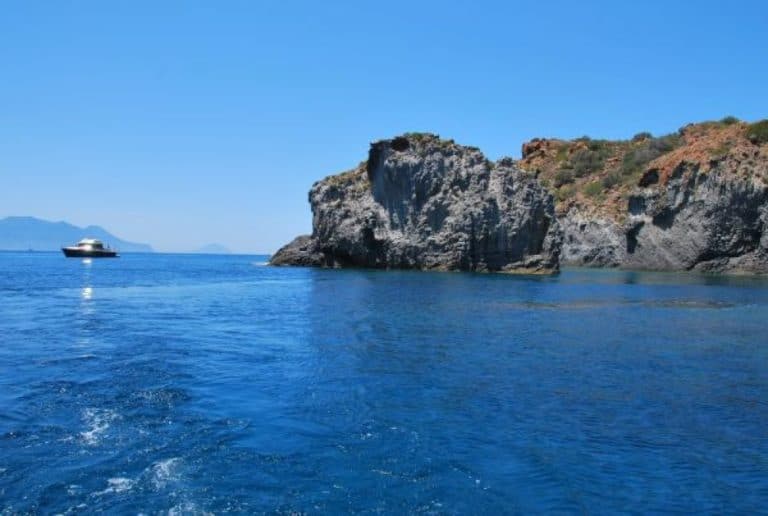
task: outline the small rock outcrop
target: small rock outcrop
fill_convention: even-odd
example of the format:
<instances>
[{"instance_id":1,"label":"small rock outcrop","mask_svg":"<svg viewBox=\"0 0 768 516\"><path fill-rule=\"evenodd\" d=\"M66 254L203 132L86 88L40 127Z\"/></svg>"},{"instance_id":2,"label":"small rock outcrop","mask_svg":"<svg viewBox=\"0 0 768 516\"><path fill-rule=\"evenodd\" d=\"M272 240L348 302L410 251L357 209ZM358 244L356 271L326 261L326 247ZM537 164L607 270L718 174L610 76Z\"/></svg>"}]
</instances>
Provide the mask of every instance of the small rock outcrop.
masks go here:
<instances>
[{"instance_id":1,"label":"small rock outcrop","mask_svg":"<svg viewBox=\"0 0 768 516\"><path fill-rule=\"evenodd\" d=\"M568 265L598 267L617 267L623 264L626 258L626 240L623 227L608 217L587 214L574 207L559 218L564 234L564 240L561 255L561 262Z\"/></svg>"},{"instance_id":2,"label":"small rock outcrop","mask_svg":"<svg viewBox=\"0 0 768 516\"><path fill-rule=\"evenodd\" d=\"M558 271L562 234L555 215L553 198L534 176L521 170L508 158L491 163L477 148L462 146L430 134L409 134L372 143L367 160L351 171L327 178L314 184L309 195L313 216L313 235L300 237L278 251L270 262L276 265L307 265L331 267L354 267L546 273Z\"/></svg>"},{"instance_id":3,"label":"small rock outcrop","mask_svg":"<svg viewBox=\"0 0 768 516\"><path fill-rule=\"evenodd\" d=\"M718 122L691 124L670 135L658 137L643 132L626 141L593 140L585 137L570 141L537 139L524 145L521 167L536 173L556 197L556 210L564 235L561 262L568 265L661 270L688 270L735 273L768 273L768 121L748 124L729 117Z\"/></svg>"},{"instance_id":4,"label":"small rock outcrop","mask_svg":"<svg viewBox=\"0 0 768 516\"><path fill-rule=\"evenodd\" d=\"M309 235L302 235L297 237L292 241L281 248L271 257L270 264L275 265L316 266L321 266L324 262L324 256L317 250L315 240Z\"/></svg>"}]
</instances>

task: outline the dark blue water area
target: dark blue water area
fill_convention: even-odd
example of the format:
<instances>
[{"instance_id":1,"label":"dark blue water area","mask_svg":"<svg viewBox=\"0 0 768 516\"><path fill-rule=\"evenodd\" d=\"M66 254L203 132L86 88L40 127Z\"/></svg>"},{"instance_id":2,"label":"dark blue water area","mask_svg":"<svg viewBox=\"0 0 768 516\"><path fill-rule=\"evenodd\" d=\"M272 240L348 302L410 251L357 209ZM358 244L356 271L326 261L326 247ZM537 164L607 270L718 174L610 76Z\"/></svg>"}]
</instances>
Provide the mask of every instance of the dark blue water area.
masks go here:
<instances>
[{"instance_id":1,"label":"dark blue water area","mask_svg":"<svg viewBox=\"0 0 768 516\"><path fill-rule=\"evenodd\" d=\"M255 512L476 514L481 513L759 513L768 503L768 282L756 278L573 269L551 277L265 267L266 257L140 254L86 263L51 253L0 253L0 513L251 513Z\"/></svg>"}]
</instances>

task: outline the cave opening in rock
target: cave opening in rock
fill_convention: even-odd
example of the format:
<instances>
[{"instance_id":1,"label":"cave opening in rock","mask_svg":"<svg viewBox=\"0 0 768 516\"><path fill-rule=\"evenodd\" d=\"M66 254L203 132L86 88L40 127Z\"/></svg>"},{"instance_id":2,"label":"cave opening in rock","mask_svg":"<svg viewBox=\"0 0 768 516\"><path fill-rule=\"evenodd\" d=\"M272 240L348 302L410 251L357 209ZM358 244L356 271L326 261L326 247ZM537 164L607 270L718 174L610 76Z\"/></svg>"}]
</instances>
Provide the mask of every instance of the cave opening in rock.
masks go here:
<instances>
[{"instance_id":1,"label":"cave opening in rock","mask_svg":"<svg viewBox=\"0 0 768 516\"><path fill-rule=\"evenodd\" d=\"M639 187L647 187L653 184L658 183L659 179L659 171L657 168L653 168L646 171L641 178L638 184Z\"/></svg>"}]
</instances>

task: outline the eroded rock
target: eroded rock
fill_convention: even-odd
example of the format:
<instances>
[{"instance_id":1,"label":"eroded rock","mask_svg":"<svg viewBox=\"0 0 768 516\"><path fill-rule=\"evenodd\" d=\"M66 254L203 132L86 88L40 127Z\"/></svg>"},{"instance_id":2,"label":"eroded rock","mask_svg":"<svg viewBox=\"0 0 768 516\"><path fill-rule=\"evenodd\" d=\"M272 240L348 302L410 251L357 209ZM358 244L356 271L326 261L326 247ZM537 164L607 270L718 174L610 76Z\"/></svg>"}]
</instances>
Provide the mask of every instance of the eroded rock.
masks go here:
<instances>
[{"instance_id":1,"label":"eroded rock","mask_svg":"<svg viewBox=\"0 0 768 516\"><path fill-rule=\"evenodd\" d=\"M315 265L338 267L357 267L545 273L558 271L562 234L555 216L553 198L532 175L522 171L508 158L492 163L476 148L463 146L426 134L409 134L389 140L378 141L371 145L367 162L348 172L327 178L314 184L310 192L313 220L312 237L284 246L271 261L276 264Z\"/></svg>"}]
</instances>

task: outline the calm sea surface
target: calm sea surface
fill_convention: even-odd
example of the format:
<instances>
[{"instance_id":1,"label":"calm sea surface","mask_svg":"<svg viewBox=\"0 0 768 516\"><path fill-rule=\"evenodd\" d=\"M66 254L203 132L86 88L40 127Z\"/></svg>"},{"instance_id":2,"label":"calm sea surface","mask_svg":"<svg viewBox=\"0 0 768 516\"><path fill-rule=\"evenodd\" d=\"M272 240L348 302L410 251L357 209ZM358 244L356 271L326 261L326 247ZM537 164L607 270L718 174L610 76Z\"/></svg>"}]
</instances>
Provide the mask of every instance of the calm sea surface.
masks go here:
<instances>
[{"instance_id":1,"label":"calm sea surface","mask_svg":"<svg viewBox=\"0 0 768 516\"><path fill-rule=\"evenodd\" d=\"M568 269L557 277L514 277L498 275L267 268L261 256L130 255L88 264L52 253L0 253L0 513L105 511L126 513L281 512L487 513L576 512L762 512L768 507L768 282L755 279Z\"/></svg>"}]
</instances>

